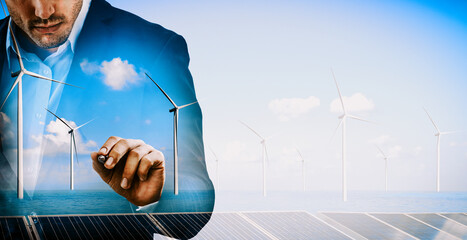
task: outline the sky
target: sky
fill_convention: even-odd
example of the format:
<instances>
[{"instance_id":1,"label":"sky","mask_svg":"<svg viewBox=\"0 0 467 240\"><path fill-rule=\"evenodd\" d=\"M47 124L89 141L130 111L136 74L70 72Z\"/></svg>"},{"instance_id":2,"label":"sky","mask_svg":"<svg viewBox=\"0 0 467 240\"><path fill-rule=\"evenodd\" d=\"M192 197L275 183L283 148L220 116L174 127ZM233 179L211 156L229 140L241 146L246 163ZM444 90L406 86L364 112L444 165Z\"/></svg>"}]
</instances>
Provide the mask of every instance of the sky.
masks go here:
<instances>
[{"instance_id":1,"label":"sky","mask_svg":"<svg viewBox=\"0 0 467 240\"><path fill-rule=\"evenodd\" d=\"M331 67L334 72L349 112L375 123L348 120L347 127L348 190L384 191L384 162L376 147L377 144L388 156L389 191L435 191L436 184L436 131L423 108L427 109L441 131L466 131L467 109L465 104L467 88L467 4L462 1L285 1L142 1L138 4L126 1L110 1L113 5L129 11L177 32L186 38L191 56L191 69L203 113L207 160L212 180L216 179L216 159L212 151L217 155L220 190L262 190L260 139L238 121L241 120L265 137L273 136L267 143L269 157L267 185L270 190L299 190L303 187L297 147L306 161L306 190L337 191L341 189L341 129L333 136L341 114L337 91L332 78ZM467 182L463 181L467 166L467 131L441 137L441 189L445 191L467 191Z\"/></svg>"},{"instance_id":2,"label":"sky","mask_svg":"<svg viewBox=\"0 0 467 240\"><path fill-rule=\"evenodd\" d=\"M331 71L336 75L347 112L372 122L364 122L352 119L347 120L347 179L349 191L384 191L384 161L376 146L379 146L388 156L389 191L436 191L436 130L423 109L427 110L441 131L461 131L454 134L441 136L441 191L467 191L465 176L467 169L467 95L467 3L463 1L377 1L363 0L341 1L214 1L210 0L196 1L131 1L111 0L111 4L175 31L187 40L191 60L190 69L193 76L198 99L203 113L206 160L211 178L220 190L262 191L261 148L259 138L239 121L244 122L268 139L267 189L300 191L303 185L299 149L305 161L305 182L307 191L341 191L341 148L342 130L337 128L342 111ZM83 160L102 143L103 139L92 139L91 129L83 128L78 138ZM117 88L139 75L137 66L132 68L124 59L116 59L101 68L105 77L113 71L105 72L106 66L116 64L128 70L122 81L112 86ZM96 178L90 164L78 166L77 189L80 179Z\"/></svg>"}]
</instances>

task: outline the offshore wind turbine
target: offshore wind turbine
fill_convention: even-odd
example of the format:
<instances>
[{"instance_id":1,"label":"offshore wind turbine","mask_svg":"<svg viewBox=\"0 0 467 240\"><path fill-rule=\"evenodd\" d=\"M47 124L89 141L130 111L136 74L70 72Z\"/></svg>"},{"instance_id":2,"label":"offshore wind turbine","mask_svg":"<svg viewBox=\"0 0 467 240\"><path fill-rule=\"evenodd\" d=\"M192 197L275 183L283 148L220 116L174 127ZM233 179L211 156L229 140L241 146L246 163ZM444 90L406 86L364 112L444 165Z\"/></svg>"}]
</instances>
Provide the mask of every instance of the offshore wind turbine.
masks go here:
<instances>
[{"instance_id":1,"label":"offshore wind turbine","mask_svg":"<svg viewBox=\"0 0 467 240\"><path fill-rule=\"evenodd\" d=\"M296 148L296 150L300 158L300 162L303 164L301 164L302 170L302 174L303 188L304 193L306 191L306 187L305 183L306 185L305 170L305 160L302 155L298 148Z\"/></svg>"},{"instance_id":2,"label":"offshore wind turbine","mask_svg":"<svg viewBox=\"0 0 467 240\"><path fill-rule=\"evenodd\" d=\"M17 96L17 198L22 200L24 196L23 185L23 157L24 153L23 148L23 109L22 84L23 76L26 75L36 78L49 81L66 85L73 86L73 85L62 82L28 71L24 66L17 42L16 38L14 35L11 25L9 25L9 29L13 42L14 48L16 52L18 60L20 66L20 70L13 73L12 71L11 76L13 77L17 77L0 107L0 111L2 110L5 104L13 90L17 86L18 95ZM0 1L5 16L7 16L4 5L2 1Z\"/></svg>"},{"instance_id":3,"label":"offshore wind turbine","mask_svg":"<svg viewBox=\"0 0 467 240\"><path fill-rule=\"evenodd\" d=\"M74 128L72 127L61 118L48 109L47 108L45 109L63 123L69 128L68 134L70 134L70 190L74 190L74 162L74 154L76 154L76 158L78 162L78 154L76 144L75 135L75 131L93 121L94 119L91 120L79 126Z\"/></svg>"},{"instance_id":4,"label":"offshore wind turbine","mask_svg":"<svg viewBox=\"0 0 467 240\"><path fill-rule=\"evenodd\" d=\"M458 132L457 131L441 132L437 125L436 125L434 121L426 109L424 108L425 111L435 128L437 132L436 132L435 136L437 137L437 192L440 192L440 147L441 135L446 135L454 133Z\"/></svg>"},{"instance_id":5,"label":"offshore wind turbine","mask_svg":"<svg viewBox=\"0 0 467 240\"><path fill-rule=\"evenodd\" d=\"M341 120L336 130L342 125L342 189L343 201L347 201L347 182L346 161L346 118L350 118L366 122L370 122L366 120L349 114L348 114L344 105L343 98L341 94L340 89L334 74L333 70L331 68L331 70L333 77L339 96L339 97L343 111L343 115L342 115L337 118L341 119Z\"/></svg>"},{"instance_id":6,"label":"offshore wind turbine","mask_svg":"<svg viewBox=\"0 0 467 240\"><path fill-rule=\"evenodd\" d=\"M387 164L388 156L377 146L376 146L382 155L385 162L385 190L387 193L388 189L388 177Z\"/></svg>"},{"instance_id":7,"label":"offshore wind turbine","mask_svg":"<svg viewBox=\"0 0 467 240\"><path fill-rule=\"evenodd\" d=\"M263 185L263 196L266 196L266 161L268 161L268 155L267 151L266 142L267 138L265 138L252 128L245 123L241 121L239 121L249 129L261 139L260 142L262 145L262 159Z\"/></svg>"},{"instance_id":8,"label":"offshore wind turbine","mask_svg":"<svg viewBox=\"0 0 467 240\"><path fill-rule=\"evenodd\" d=\"M187 104L180 106L176 105L176 104L162 88L146 73L145 72L146 75L159 89L171 103L174 106L168 111L174 113L174 124L173 122L174 132L173 142L174 150L174 195L178 195L179 190L178 183L179 182L178 177L178 142L177 138L178 128L178 111L181 109L197 103L197 101Z\"/></svg>"}]
</instances>

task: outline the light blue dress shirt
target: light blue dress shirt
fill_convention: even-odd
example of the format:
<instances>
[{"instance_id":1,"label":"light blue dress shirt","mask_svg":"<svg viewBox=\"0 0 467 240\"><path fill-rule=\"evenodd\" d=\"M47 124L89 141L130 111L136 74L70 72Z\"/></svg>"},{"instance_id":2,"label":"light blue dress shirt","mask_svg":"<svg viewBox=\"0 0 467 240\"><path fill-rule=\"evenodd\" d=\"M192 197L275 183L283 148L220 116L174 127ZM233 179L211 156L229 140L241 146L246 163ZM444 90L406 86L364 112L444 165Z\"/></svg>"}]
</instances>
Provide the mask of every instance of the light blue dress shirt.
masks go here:
<instances>
[{"instance_id":1,"label":"light blue dress shirt","mask_svg":"<svg viewBox=\"0 0 467 240\"><path fill-rule=\"evenodd\" d=\"M58 106L64 85L33 77L24 74L22 81L23 116L24 166L24 189L31 195L32 195L36 185L40 169L44 144L42 137L46 129L47 121L53 119L45 110L46 107L55 113ZM74 47L83 26L90 4L91 0L83 0L83 5L66 42L59 46L57 50L42 60L34 53L25 51L21 46L18 46L24 66L29 71L62 82L66 82L67 76L71 66L74 55ZM18 57L10 31L7 31L6 46L6 52L7 56L3 65L1 80L1 96L5 97L17 77L12 78L11 73L16 72L20 70ZM15 136L8 139L1 139L7 141L3 141L4 149L6 148L6 156L12 169L16 170L16 154L14 150L16 147L16 129L10 129L10 133ZM2 110L13 124L17 122L17 89L15 89L10 96ZM11 26L11 19L9 23Z\"/></svg>"}]
</instances>

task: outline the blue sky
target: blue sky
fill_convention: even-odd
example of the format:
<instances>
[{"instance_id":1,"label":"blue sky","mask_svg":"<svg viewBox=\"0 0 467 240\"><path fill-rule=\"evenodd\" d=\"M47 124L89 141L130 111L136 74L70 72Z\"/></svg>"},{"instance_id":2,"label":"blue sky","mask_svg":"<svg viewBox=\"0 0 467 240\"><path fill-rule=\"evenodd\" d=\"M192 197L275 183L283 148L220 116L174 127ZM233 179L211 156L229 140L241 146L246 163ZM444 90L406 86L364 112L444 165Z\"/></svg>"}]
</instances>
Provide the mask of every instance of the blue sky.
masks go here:
<instances>
[{"instance_id":1,"label":"blue sky","mask_svg":"<svg viewBox=\"0 0 467 240\"><path fill-rule=\"evenodd\" d=\"M244 1L115 1L109 3L177 32L187 39L191 60L190 69L193 75L198 98L203 112L205 145L215 152L219 159L220 190L261 190L261 146L257 137L238 121L243 121L265 136L274 136L267 142L270 157L267 182L270 190L301 190L300 160L294 148L299 148L306 161L306 184L308 190L340 191L341 187L341 132L333 133L338 124L339 108L335 106L338 97L331 73L332 67L344 96L349 98L346 106L352 114L376 122L372 124L349 120L347 126L348 190L384 190L384 162L375 147L377 143L389 156L389 189L399 191L434 191L436 186L436 145L435 130L423 109L427 109L442 131L467 131L467 96L467 3L460 1ZM441 189L447 191L467 191L467 183L464 176L467 169L467 132L443 136L441 148ZM80 132L87 147L82 153L94 150L104 139L95 139L101 129L92 124ZM88 163L78 166L77 187L89 187L89 181L99 180ZM216 177L214 155L207 149L206 158L211 178L215 181ZM81 124L96 115L89 110L77 123ZM80 158L89 163L84 154ZM69 177L63 174L64 182Z\"/></svg>"},{"instance_id":2,"label":"blue sky","mask_svg":"<svg viewBox=\"0 0 467 240\"><path fill-rule=\"evenodd\" d=\"M111 1L114 5L131 11L151 21L156 22L183 35L187 39L192 60L191 67L204 116L205 130L205 141L219 156L220 189L238 189L259 190L261 186L260 164L254 162L260 159L261 147L257 138L237 120L242 120L264 135L280 134L268 142L270 158L268 185L273 189L301 189L298 155L293 150L297 145L308 162L307 187L312 190L340 190L340 131L330 140L338 121L338 113L330 112L330 104L338 97L330 71L332 67L340 84L343 95L350 97L360 92L374 106L354 113L378 124L370 124L348 121L349 190L382 190L384 186L384 163L378 154L375 143L392 156L389 162L389 188L393 190L416 191L433 191L435 187L436 145L435 130L422 108L427 109L442 130L466 130L465 122L467 115L465 93L467 89L467 44L467 26L466 3L461 1L255 1L232 2L222 1L174 1L144 2L140 5L123 1ZM441 151L441 189L453 191L466 191L467 185L462 177L467 167L467 139L465 133L443 136ZM312 96L320 100L319 107L296 106L301 114L285 113L296 116L285 121L268 106L275 100L296 98L307 99ZM211 176L215 176L214 156L207 152Z\"/></svg>"}]
</instances>

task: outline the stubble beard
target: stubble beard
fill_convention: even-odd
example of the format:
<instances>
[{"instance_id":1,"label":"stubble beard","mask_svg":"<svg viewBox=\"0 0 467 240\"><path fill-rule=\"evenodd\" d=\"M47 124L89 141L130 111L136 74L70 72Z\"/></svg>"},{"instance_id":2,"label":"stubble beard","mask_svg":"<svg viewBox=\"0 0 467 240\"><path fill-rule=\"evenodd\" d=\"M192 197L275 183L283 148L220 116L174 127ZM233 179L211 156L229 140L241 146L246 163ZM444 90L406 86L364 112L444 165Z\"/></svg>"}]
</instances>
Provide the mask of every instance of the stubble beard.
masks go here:
<instances>
[{"instance_id":1,"label":"stubble beard","mask_svg":"<svg viewBox=\"0 0 467 240\"><path fill-rule=\"evenodd\" d=\"M63 15L59 15L53 14L47 19L36 18L29 20L25 23L14 10L14 9L9 10L12 19L16 26L18 26L21 31L26 34L30 41L39 47L45 49L49 49L58 47L66 41L71 33L74 23L81 9L82 5L82 0L73 6L72 15L68 18ZM41 34L34 34L33 28L38 24L50 24L48 23L67 25L70 21L74 21L70 26L59 33Z\"/></svg>"}]
</instances>

